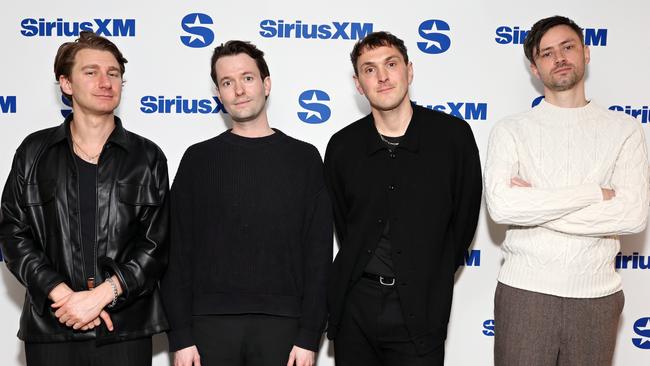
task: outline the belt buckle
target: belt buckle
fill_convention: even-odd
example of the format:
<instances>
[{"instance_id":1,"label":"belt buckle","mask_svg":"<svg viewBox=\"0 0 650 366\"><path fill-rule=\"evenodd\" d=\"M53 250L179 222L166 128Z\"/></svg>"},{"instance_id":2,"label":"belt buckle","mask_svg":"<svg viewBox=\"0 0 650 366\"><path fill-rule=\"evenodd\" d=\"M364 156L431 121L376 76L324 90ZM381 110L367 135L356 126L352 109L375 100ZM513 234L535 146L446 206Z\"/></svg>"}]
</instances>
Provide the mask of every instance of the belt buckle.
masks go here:
<instances>
[{"instance_id":1,"label":"belt buckle","mask_svg":"<svg viewBox=\"0 0 650 366\"><path fill-rule=\"evenodd\" d=\"M381 284L385 286L393 286L395 283L395 278L393 277L390 282L384 282L385 277L381 276L379 276L379 280L380 284Z\"/></svg>"}]
</instances>

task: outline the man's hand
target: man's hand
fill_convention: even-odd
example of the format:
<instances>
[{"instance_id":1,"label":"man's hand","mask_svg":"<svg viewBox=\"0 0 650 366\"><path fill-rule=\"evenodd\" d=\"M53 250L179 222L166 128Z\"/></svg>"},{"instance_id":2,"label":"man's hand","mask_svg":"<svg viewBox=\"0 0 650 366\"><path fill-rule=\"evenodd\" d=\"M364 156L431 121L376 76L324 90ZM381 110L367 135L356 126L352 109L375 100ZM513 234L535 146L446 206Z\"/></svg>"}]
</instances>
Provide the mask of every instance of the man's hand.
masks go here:
<instances>
[{"instance_id":1,"label":"man's hand","mask_svg":"<svg viewBox=\"0 0 650 366\"><path fill-rule=\"evenodd\" d=\"M53 288L48 295L48 298L54 302L58 302L65 298L74 292L67 284L62 282Z\"/></svg>"},{"instance_id":2,"label":"man's hand","mask_svg":"<svg viewBox=\"0 0 650 366\"><path fill-rule=\"evenodd\" d=\"M112 289L108 286L99 286L92 291L83 291L75 292L52 304L52 307L56 309L55 315L61 323L74 329L80 329L95 321L102 311L104 307L112 301L113 297ZM112 323L108 317L107 327L112 331ZM100 318L106 320L108 314L104 312Z\"/></svg>"},{"instance_id":3,"label":"man's hand","mask_svg":"<svg viewBox=\"0 0 650 366\"><path fill-rule=\"evenodd\" d=\"M197 347L193 345L194 346L187 347L179 350L174 353L174 366L201 366L200 357Z\"/></svg>"},{"instance_id":4,"label":"man's hand","mask_svg":"<svg viewBox=\"0 0 650 366\"><path fill-rule=\"evenodd\" d=\"M530 183L518 177L512 177L510 182L510 186L513 187L532 187Z\"/></svg>"},{"instance_id":5,"label":"man's hand","mask_svg":"<svg viewBox=\"0 0 650 366\"><path fill-rule=\"evenodd\" d=\"M611 189L603 188L601 188L603 199L604 201L610 200L616 196L615 191Z\"/></svg>"},{"instance_id":6,"label":"man's hand","mask_svg":"<svg viewBox=\"0 0 650 366\"><path fill-rule=\"evenodd\" d=\"M313 366L315 363L315 352L308 350L295 346L293 346L288 359L287 366Z\"/></svg>"}]
</instances>

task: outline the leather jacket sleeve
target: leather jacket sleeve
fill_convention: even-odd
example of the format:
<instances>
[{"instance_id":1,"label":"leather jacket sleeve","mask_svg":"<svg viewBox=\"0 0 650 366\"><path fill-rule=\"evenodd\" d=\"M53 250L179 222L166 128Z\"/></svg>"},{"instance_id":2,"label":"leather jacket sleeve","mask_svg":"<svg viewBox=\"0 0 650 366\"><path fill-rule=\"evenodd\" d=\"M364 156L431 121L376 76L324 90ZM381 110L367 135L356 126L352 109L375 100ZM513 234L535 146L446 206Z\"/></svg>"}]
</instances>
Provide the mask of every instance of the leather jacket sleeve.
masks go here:
<instances>
[{"instance_id":1,"label":"leather jacket sleeve","mask_svg":"<svg viewBox=\"0 0 650 366\"><path fill-rule=\"evenodd\" d=\"M123 293L112 310L117 310L133 302L138 298L149 294L158 286L158 282L163 274L168 262L168 237L169 205L168 200L169 186L167 166L167 162L162 152L158 150L153 162L153 170L155 177L158 199L156 200L159 204L146 206L140 218L140 230L128 247L131 248L121 261L107 257L99 257L98 264L103 273L110 275L115 274L121 283Z\"/></svg>"},{"instance_id":2,"label":"leather jacket sleeve","mask_svg":"<svg viewBox=\"0 0 650 366\"><path fill-rule=\"evenodd\" d=\"M39 191L39 187L26 185L26 175L28 168L32 165L28 162L23 144L16 151L11 170L2 194L0 214L0 248L10 271L26 288L31 302L39 315L43 313L50 291L59 284L66 281L64 277L54 270L42 247L33 237L33 231L28 223L29 206L41 205L53 197L43 196Z\"/></svg>"}]
</instances>

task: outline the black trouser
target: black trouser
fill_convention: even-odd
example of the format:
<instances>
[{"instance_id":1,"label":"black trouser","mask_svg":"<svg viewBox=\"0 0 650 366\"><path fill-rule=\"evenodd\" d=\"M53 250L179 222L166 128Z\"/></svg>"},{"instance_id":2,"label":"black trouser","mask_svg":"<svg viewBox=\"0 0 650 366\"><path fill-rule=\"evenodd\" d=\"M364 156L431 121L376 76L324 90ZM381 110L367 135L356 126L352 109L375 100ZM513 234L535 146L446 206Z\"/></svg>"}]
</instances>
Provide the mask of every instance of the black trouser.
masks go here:
<instances>
[{"instance_id":1,"label":"black trouser","mask_svg":"<svg viewBox=\"0 0 650 366\"><path fill-rule=\"evenodd\" d=\"M151 337L137 339L97 346L95 340L46 343L25 343L25 351L27 366L151 366L152 362L152 346Z\"/></svg>"},{"instance_id":2,"label":"black trouser","mask_svg":"<svg viewBox=\"0 0 650 366\"><path fill-rule=\"evenodd\" d=\"M193 316L193 334L201 359L201 366L282 366L286 365L298 331L298 319L286 317L257 314L244 314L240 315L215 315Z\"/></svg>"},{"instance_id":3,"label":"black trouser","mask_svg":"<svg viewBox=\"0 0 650 366\"><path fill-rule=\"evenodd\" d=\"M390 366L432 366L444 364L444 344L437 349L424 355L418 355L414 344L405 325L399 298L397 291L394 286L386 286L372 280L361 278L348 295L343 317L337 334L334 340L335 360L337 366L377 366L381 365Z\"/></svg>"}]
</instances>

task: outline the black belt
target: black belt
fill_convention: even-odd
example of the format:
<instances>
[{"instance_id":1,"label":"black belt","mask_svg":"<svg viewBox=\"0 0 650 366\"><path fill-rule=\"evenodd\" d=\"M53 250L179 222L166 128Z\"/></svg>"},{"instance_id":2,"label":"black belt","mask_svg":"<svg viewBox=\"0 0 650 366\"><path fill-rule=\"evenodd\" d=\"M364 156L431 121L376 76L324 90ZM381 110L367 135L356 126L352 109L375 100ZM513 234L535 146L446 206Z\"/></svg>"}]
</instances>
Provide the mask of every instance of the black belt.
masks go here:
<instances>
[{"instance_id":1,"label":"black belt","mask_svg":"<svg viewBox=\"0 0 650 366\"><path fill-rule=\"evenodd\" d=\"M395 277L391 277L383 276L375 274L364 272L362 275L363 278L369 279L379 283L380 284L384 286L394 286L396 281Z\"/></svg>"}]
</instances>

